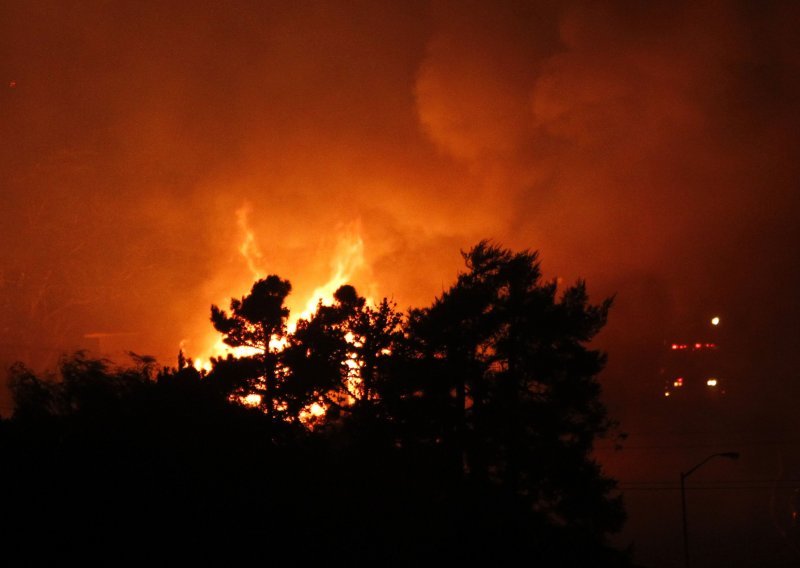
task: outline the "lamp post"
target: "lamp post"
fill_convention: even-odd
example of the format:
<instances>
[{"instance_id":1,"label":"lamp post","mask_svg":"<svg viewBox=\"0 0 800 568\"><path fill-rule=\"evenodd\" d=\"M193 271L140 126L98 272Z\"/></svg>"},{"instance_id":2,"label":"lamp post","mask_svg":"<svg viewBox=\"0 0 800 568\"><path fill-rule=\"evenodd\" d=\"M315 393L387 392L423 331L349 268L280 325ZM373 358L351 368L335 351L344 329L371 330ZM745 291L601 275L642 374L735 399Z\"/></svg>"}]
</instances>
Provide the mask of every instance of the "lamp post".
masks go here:
<instances>
[{"instance_id":1,"label":"lamp post","mask_svg":"<svg viewBox=\"0 0 800 568\"><path fill-rule=\"evenodd\" d=\"M690 475L713 458L718 457L723 457L734 460L739 458L739 452L723 452L710 455L700 462L685 472L680 473L681 500L682 508L682 526L683 534L684 564L685 568L689 568L689 557L688 532L686 506L685 481Z\"/></svg>"}]
</instances>

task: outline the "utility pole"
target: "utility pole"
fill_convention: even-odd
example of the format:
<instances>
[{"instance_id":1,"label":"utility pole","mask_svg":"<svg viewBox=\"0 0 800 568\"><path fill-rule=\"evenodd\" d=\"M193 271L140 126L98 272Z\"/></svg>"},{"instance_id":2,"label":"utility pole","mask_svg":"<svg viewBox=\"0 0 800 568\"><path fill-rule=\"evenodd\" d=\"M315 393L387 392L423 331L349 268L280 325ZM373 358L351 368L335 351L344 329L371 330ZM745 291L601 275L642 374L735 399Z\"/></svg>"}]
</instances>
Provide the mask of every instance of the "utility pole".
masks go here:
<instances>
[{"instance_id":1,"label":"utility pole","mask_svg":"<svg viewBox=\"0 0 800 568\"><path fill-rule=\"evenodd\" d=\"M682 510L682 526L683 540L684 562L684 567L689 568L690 564L688 537L688 530L685 485L685 480L694 472L710 460L716 457L723 457L734 460L739 458L739 452L724 452L712 454L685 472L680 473L681 502Z\"/></svg>"}]
</instances>

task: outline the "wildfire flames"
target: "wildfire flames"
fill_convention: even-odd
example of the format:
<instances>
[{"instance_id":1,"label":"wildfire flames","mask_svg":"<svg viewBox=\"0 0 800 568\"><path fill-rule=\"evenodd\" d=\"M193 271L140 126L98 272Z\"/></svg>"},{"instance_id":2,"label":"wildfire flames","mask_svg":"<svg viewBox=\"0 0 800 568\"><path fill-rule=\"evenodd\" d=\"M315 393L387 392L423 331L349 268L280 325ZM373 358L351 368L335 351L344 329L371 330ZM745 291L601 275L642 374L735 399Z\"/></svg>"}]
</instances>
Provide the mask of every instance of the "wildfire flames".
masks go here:
<instances>
[{"instance_id":1,"label":"wildfire flames","mask_svg":"<svg viewBox=\"0 0 800 568\"><path fill-rule=\"evenodd\" d=\"M290 315L287 322L287 332L294 333L298 320L310 318L316 311L319 304L332 305L334 292L341 286L351 281L353 276L365 267L364 244L361 234L360 221L357 220L341 228L338 232L336 244L333 252L329 278L325 283L315 288L305 302L298 305L289 300ZM263 268L264 256L258 244L258 240L248 221L249 207L245 205L236 211L237 224L242 234L242 240L237 249L249 269L250 282L263 278L268 274ZM210 371L212 367L211 359L231 355L237 358L256 354L259 350L249 347L232 347L225 344L216 332L209 332L206 347L192 358L194 367L201 371ZM260 401L259 395L249 395L241 401L246 404L257 405ZM308 412L315 417L324 414L324 407L314 404ZM281 339L275 339L269 343L271 349L281 350L284 345ZM223 298L217 305L227 306L230 298ZM186 348L186 343L182 341L181 349ZM372 303L369 297L366 302Z\"/></svg>"}]
</instances>

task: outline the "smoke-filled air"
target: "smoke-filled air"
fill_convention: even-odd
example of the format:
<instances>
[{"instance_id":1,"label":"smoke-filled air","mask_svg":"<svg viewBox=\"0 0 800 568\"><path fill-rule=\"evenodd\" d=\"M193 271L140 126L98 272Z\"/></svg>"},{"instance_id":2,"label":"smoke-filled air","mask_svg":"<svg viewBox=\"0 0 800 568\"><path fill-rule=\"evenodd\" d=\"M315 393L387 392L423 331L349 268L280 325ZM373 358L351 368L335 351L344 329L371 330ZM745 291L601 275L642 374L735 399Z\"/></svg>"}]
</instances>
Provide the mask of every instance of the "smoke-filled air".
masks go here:
<instances>
[{"instance_id":1,"label":"smoke-filled air","mask_svg":"<svg viewBox=\"0 0 800 568\"><path fill-rule=\"evenodd\" d=\"M484 239L515 250L539 251L545 278L566 286L585 278L592 302L615 296L607 327L597 341L610 357L601 378L608 407L624 428L648 412L642 400L663 395L657 369L658 352L674 331L719 315L730 337L732 365L739 370L745 429L764 429L765 437L785 427L797 404L798 299L800 216L800 4L795 2L359 1L140 2L9 0L0 3L0 361L4 369L17 360L38 371L54 368L60 356L80 349L115 360L129 350L174 366L180 351L202 369L228 349L209 321L211 304L225 308L270 273L291 281L289 328L348 283L373 305L386 296L402 311L428 305L451 286L463 264L461 253ZM0 414L11 414L11 398L3 386Z\"/></svg>"}]
</instances>

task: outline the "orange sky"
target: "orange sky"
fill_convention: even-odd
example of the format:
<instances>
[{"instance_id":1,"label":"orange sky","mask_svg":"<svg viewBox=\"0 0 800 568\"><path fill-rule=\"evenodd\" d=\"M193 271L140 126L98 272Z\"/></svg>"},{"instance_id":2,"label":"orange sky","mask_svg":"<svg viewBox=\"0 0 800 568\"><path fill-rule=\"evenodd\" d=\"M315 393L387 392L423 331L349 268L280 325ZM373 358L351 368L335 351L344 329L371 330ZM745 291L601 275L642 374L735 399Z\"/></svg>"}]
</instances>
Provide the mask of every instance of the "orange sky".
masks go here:
<instances>
[{"instance_id":1,"label":"orange sky","mask_svg":"<svg viewBox=\"0 0 800 568\"><path fill-rule=\"evenodd\" d=\"M600 456L620 480L666 479L710 450L707 443L748 436L737 476L773 480L773 463L797 476L797 443L781 455L773 450L797 433L800 383L797 379L800 261L800 3L792 1L423 1L127 1L3 0L0 4L0 367L19 359L39 369L53 365L60 353L82 347L153 354L164 364L174 364L180 344L195 357L213 339L208 307L248 290L256 274L276 273L294 284L290 304L296 312L336 272L338 252L356 242L364 260L347 265L362 294L393 297L401 308L425 305L452 283L462 263L458 252L487 237L514 249L539 249L547 277L586 278L594 299L617 293L609 324L598 341L610 354L603 380L605 401L632 436L627 451ZM683 415L658 425L650 415L661 389L656 369L659 349L672 332L722 314L724 341L738 391L728 420L695 437ZM674 493L627 493L631 519L621 545L634 541L653 567L680 563ZM752 549L753 534L775 534L762 494L738 492L706 506L707 516L738 503L741 516L711 529L735 563ZM0 415L10 412L9 394L0 388ZM250 231L250 264L240 252ZM653 429L682 427L666 436Z\"/></svg>"},{"instance_id":2,"label":"orange sky","mask_svg":"<svg viewBox=\"0 0 800 568\"><path fill-rule=\"evenodd\" d=\"M772 2L756 8L737 2L330 2L128 2L8 1L0 6L0 287L0 357L38 363L85 342L86 333L120 333L125 347L154 354L171 364L182 339L191 352L209 331L208 305L248 290L253 275L239 251L244 235L236 213L245 207L264 270L292 280L296 306L329 277L339 234L358 226L366 262L353 279L364 293L394 297L401 307L424 305L451 283L460 264L459 250L487 237L513 248L540 248L547 276L585 277L596 296L618 293L606 340L621 358L633 338L659 341L669 327L712 309L732 312L757 341L772 333L787 353L798 345L792 322L796 315L798 180L800 65L797 3Z\"/></svg>"}]
</instances>

